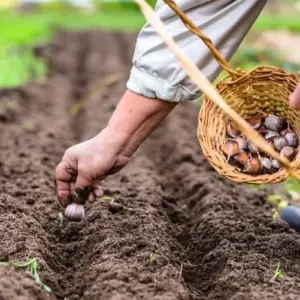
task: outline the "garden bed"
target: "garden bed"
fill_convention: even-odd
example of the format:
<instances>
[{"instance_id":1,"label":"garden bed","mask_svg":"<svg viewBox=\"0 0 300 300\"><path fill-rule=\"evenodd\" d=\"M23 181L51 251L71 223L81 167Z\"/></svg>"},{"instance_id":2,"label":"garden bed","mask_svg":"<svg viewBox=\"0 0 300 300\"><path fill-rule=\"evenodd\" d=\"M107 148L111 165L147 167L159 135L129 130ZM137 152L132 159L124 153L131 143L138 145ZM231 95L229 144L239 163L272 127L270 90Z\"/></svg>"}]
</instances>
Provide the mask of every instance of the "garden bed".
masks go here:
<instances>
[{"instance_id":1,"label":"garden bed","mask_svg":"<svg viewBox=\"0 0 300 300\"><path fill-rule=\"evenodd\" d=\"M115 299L153 299L157 300L180 299L300 299L300 236L283 224L272 220L272 212L266 201L265 192L230 182L218 175L203 157L196 135L198 107L192 103L180 104L141 147L129 165L118 174L110 177L105 183L105 197L92 205L87 205L86 219L80 223L73 223L61 218L63 210L59 207L54 190L54 171L66 148L95 135L105 126L124 90L130 67L136 36L132 34L106 33L99 31L83 32L61 32L56 35L47 51L50 77L44 82L0 91L0 130L1 134L0 153L0 261L25 262L36 257L41 281L51 288L50 294L37 284L28 270L0 265L0 299ZM91 94L87 93L101 84L101 79L116 73L115 82ZM86 95L85 105L75 116L69 113L71 107ZM273 279L279 262L284 276ZM119 205L117 209L110 204L112 197Z\"/></svg>"}]
</instances>

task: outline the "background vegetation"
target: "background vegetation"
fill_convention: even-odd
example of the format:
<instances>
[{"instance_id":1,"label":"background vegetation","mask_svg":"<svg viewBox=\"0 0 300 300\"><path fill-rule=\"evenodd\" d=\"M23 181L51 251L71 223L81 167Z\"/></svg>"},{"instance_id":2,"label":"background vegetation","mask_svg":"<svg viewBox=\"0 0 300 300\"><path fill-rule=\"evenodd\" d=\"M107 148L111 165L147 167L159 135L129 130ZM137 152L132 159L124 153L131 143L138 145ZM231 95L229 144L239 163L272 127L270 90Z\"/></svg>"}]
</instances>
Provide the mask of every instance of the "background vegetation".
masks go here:
<instances>
[{"instance_id":1,"label":"background vegetation","mask_svg":"<svg viewBox=\"0 0 300 300\"><path fill-rule=\"evenodd\" d=\"M101 28L108 30L114 30L137 31L142 27L145 21L136 4L132 1L114 2L94 0L95 9L89 11L71 7L64 1L55 1L40 6L34 9L30 12L25 13L18 8L16 4L17 0L2 0L0 11L0 87L15 86L26 82L30 80L34 77L42 78L46 72L46 68L43 63L37 59L32 55L31 46L38 43L43 43L50 39L55 29L59 27L74 29ZM272 0L277 5L284 3L293 7L285 16L280 9L274 10L274 5L267 7L265 12L259 17L253 28L252 32L259 32L267 30L287 30L293 32L300 32L300 23L299 19L300 9L299 1L291 0L278 1ZM276 57L271 50L257 52L248 46L240 48L233 60L233 65L242 68L246 68L251 67L256 64L265 62L276 64L283 64ZM151 5L155 7L156 0L147 0ZM295 68L288 64L284 64L293 72Z\"/></svg>"}]
</instances>

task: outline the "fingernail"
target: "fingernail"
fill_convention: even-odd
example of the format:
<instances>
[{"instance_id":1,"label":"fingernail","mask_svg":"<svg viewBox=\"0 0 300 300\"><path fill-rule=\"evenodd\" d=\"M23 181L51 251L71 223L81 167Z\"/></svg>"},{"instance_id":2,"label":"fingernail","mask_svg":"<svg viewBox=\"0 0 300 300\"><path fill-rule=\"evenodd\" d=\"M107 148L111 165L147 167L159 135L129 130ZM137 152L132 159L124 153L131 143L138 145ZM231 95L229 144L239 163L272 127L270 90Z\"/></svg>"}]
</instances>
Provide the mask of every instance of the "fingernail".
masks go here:
<instances>
[{"instance_id":1,"label":"fingernail","mask_svg":"<svg viewBox=\"0 0 300 300\"><path fill-rule=\"evenodd\" d=\"M60 206L66 207L70 202L70 197L69 197L62 193L58 193L57 197L59 202L62 205Z\"/></svg>"},{"instance_id":2,"label":"fingernail","mask_svg":"<svg viewBox=\"0 0 300 300\"><path fill-rule=\"evenodd\" d=\"M90 193L88 197L88 202L92 203L96 201L94 200L96 200L94 195L91 193Z\"/></svg>"}]
</instances>

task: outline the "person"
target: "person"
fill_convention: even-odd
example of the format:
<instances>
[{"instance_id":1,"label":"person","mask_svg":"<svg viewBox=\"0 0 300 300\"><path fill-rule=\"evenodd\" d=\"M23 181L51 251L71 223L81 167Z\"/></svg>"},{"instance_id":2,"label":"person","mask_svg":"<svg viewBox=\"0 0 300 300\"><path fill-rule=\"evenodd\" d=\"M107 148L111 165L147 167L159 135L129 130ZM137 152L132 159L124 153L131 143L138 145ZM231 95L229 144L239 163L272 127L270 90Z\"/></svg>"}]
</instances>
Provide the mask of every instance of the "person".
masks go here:
<instances>
[{"instance_id":1,"label":"person","mask_svg":"<svg viewBox=\"0 0 300 300\"><path fill-rule=\"evenodd\" d=\"M101 183L106 177L119 171L127 164L140 145L180 102L199 98L200 92L181 67L179 62L150 25L146 24L138 35L133 60L133 64L125 92L106 127L95 137L67 149L57 167L55 176L57 196L61 205L66 208L71 198L71 192L75 189L91 188L87 200L92 203L98 197L102 195ZM199 0L177 0L176 3L179 7L203 33L209 37L227 60L231 58L266 4L267 0ZM199 38L188 30L176 15L163 0L158 0L155 7L157 13L167 27L169 33L184 52L198 66L211 82L222 70L211 54L209 50ZM290 97L290 103L294 108L300 109L300 82L297 89Z\"/></svg>"}]
</instances>

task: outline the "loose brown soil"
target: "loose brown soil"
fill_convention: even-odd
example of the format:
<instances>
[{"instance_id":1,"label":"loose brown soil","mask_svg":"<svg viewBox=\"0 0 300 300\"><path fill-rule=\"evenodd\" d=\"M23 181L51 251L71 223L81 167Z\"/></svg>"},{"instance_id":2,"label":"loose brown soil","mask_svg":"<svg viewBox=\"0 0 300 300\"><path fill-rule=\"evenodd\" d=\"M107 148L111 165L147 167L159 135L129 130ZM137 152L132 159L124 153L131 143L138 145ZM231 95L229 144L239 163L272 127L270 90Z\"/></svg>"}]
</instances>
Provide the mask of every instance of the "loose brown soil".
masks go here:
<instances>
[{"instance_id":1,"label":"loose brown soil","mask_svg":"<svg viewBox=\"0 0 300 300\"><path fill-rule=\"evenodd\" d=\"M142 299L166 300L177 299L300 299L300 236L285 225L272 220L271 208L267 205L263 192L230 182L217 174L202 155L196 136L198 108L192 103L182 104L165 120L140 149L130 164L120 173L109 178L105 184L105 194L114 198L120 206L114 210L107 200L99 200L93 205L87 205L87 217L82 223L60 222L59 213L62 209L58 206L53 185L54 170L67 147L93 136L104 127L124 90L136 36L116 33L106 33L95 31L78 33L60 32L47 50L49 61L49 79L44 83L33 83L25 87L1 91L0 130L1 134L0 155L0 260L24 262L36 256L38 260L39 273L43 282L52 287L52 293L47 293L35 283L28 271L16 270L4 266L0 266L0 299L10 300L19 299L109 299L113 300ZM98 85L100 80L113 72L124 76L120 80L88 97L83 110L74 118L67 114L70 107L91 89ZM278 280L271 280L279 261L285 276Z\"/></svg>"}]
</instances>

